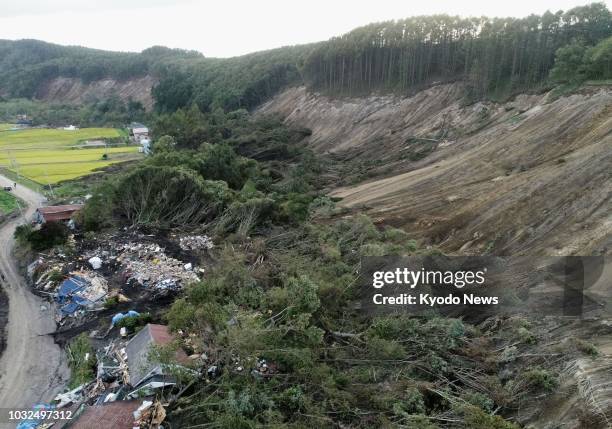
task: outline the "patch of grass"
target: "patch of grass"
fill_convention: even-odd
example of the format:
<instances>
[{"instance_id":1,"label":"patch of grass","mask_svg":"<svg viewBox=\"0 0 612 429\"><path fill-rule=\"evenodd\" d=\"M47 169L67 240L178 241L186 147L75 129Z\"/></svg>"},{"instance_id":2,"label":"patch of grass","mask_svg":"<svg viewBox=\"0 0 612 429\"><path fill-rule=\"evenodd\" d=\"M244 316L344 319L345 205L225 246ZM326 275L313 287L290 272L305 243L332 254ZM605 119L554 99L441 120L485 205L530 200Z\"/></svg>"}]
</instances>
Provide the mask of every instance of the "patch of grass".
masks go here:
<instances>
[{"instance_id":1,"label":"patch of grass","mask_svg":"<svg viewBox=\"0 0 612 429\"><path fill-rule=\"evenodd\" d=\"M94 350L86 334L87 333L82 333L70 342L67 348L68 361L71 371L71 376L69 384L69 388L75 388L93 379L94 377L94 367L96 362Z\"/></svg>"},{"instance_id":2,"label":"patch of grass","mask_svg":"<svg viewBox=\"0 0 612 429\"><path fill-rule=\"evenodd\" d=\"M576 337L575 342L576 348L583 353L593 357L599 356L599 352L595 345L587 341L577 338Z\"/></svg>"},{"instance_id":3,"label":"patch of grass","mask_svg":"<svg viewBox=\"0 0 612 429\"><path fill-rule=\"evenodd\" d=\"M1 190L0 193L0 213L4 214L8 214L12 212L18 208L18 199L9 192Z\"/></svg>"},{"instance_id":4,"label":"patch of grass","mask_svg":"<svg viewBox=\"0 0 612 429\"><path fill-rule=\"evenodd\" d=\"M584 82L584 85L593 86L605 86L612 85L612 79L606 79L602 80L588 80Z\"/></svg>"}]
</instances>

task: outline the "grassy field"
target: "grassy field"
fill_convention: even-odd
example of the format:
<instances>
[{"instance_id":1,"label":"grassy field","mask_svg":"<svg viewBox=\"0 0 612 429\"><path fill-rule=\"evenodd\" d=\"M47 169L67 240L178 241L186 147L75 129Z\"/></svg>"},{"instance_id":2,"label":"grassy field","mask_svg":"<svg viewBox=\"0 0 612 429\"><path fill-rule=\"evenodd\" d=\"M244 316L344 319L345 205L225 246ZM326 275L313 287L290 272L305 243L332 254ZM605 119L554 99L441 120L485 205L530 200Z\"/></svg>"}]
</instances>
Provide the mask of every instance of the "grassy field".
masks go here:
<instances>
[{"instance_id":1,"label":"grassy field","mask_svg":"<svg viewBox=\"0 0 612 429\"><path fill-rule=\"evenodd\" d=\"M18 208L17 198L13 196L10 192L0 190L0 214L7 214Z\"/></svg>"},{"instance_id":2,"label":"grassy field","mask_svg":"<svg viewBox=\"0 0 612 429\"><path fill-rule=\"evenodd\" d=\"M121 145L117 147L101 148L77 148L76 145L86 140L119 137L123 135L119 130L107 128L87 128L74 131L69 131L54 129L28 129L16 131L3 131L0 123L0 166L12 171L40 184L53 184L58 182L83 176L91 173L95 170L115 163L137 158L141 156L138 152L138 147ZM102 158L106 152L107 159Z\"/></svg>"}]
</instances>

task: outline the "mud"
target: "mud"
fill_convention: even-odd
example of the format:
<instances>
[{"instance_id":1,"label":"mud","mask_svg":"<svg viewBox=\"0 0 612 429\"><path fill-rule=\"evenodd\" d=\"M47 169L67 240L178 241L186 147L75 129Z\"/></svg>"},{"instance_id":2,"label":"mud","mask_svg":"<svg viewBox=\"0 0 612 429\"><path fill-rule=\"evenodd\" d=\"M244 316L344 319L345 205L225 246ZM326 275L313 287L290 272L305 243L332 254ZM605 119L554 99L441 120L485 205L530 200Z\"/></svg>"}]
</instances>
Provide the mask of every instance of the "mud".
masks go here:
<instances>
[{"instance_id":1,"label":"mud","mask_svg":"<svg viewBox=\"0 0 612 429\"><path fill-rule=\"evenodd\" d=\"M554 100L550 94L524 95L504 104L487 102L465 105L462 86L458 84L436 86L410 97L378 96L350 99L333 99L298 88L289 89L262 106L257 114L281 114L288 123L313 129L308 144L321 155L362 162L354 168L371 167L365 176L373 177L363 182L330 189L331 196L342 198L341 205L360 211L364 210L377 221L403 228L425 244L435 245L449 253L476 254L535 254L560 255L608 253L612 245L612 88L590 89ZM436 142L435 148L419 160L413 148L425 141Z\"/></svg>"}]
</instances>

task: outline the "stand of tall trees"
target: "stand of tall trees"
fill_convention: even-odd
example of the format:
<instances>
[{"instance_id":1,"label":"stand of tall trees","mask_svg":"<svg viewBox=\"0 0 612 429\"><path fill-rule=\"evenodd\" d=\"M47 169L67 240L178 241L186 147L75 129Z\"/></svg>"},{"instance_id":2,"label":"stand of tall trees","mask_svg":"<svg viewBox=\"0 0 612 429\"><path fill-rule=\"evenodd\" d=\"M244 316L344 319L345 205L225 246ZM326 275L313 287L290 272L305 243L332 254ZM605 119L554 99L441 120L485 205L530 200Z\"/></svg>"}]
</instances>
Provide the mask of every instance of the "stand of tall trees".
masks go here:
<instances>
[{"instance_id":1,"label":"stand of tall trees","mask_svg":"<svg viewBox=\"0 0 612 429\"><path fill-rule=\"evenodd\" d=\"M306 60L303 70L304 79L315 88L346 95L383 89L387 90L404 91L437 81L464 80L468 82L474 96L481 97L501 92L506 93L538 87L545 81L554 63L557 49L577 39L589 47L612 34L612 21L610 13L603 3L595 3L563 12L547 12L541 16L531 15L525 18L466 18L444 15L424 16L373 24L355 30L317 46Z\"/></svg>"},{"instance_id":2,"label":"stand of tall trees","mask_svg":"<svg viewBox=\"0 0 612 429\"><path fill-rule=\"evenodd\" d=\"M164 113L197 106L204 113L220 108L228 112L241 108L252 109L286 86L305 82L314 89L342 95L352 95L382 90L405 93L435 82L462 80L468 83L473 98L504 96L546 85L557 57L560 65L552 76L555 81L606 78L612 74L609 60L610 42L601 42L612 35L612 20L610 12L602 2L561 12L547 12L540 16L533 15L523 18L466 18L444 15L422 16L367 25L326 42L281 48L230 58L206 58L198 52L155 47L136 53L116 53L78 47L66 47L33 40L10 41L0 40L0 94L10 98L33 98L44 83L56 77L75 77L87 82L108 77L120 80L146 75L153 75L159 81L153 92L158 112ZM580 65L580 73L568 76L576 63ZM588 56L580 55L580 50L590 51Z\"/></svg>"}]
</instances>

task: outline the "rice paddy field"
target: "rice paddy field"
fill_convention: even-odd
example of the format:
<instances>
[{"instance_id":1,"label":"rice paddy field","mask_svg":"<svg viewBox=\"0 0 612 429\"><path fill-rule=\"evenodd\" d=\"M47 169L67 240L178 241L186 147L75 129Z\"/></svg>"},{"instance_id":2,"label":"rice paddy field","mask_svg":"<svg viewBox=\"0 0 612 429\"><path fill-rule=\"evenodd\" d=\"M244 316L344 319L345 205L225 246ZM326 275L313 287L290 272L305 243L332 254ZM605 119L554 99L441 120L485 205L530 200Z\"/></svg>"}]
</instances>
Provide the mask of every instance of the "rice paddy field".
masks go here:
<instances>
[{"instance_id":1,"label":"rice paddy field","mask_svg":"<svg viewBox=\"0 0 612 429\"><path fill-rule=\"evenodd\" d=\"M87 128L70 131L61 129L33 129L11 130L11 126L6 124L0 124L0 166L42 185L52 184L90 174L96 170L115 163L140 158L137 146L129 146L121 144L106 148L102 147L84 148L80 147L85 141L119 137L124 135L120 130L109 128ZM102 158L106 153L106 159Z\"/></svg>"}]
</instances>

